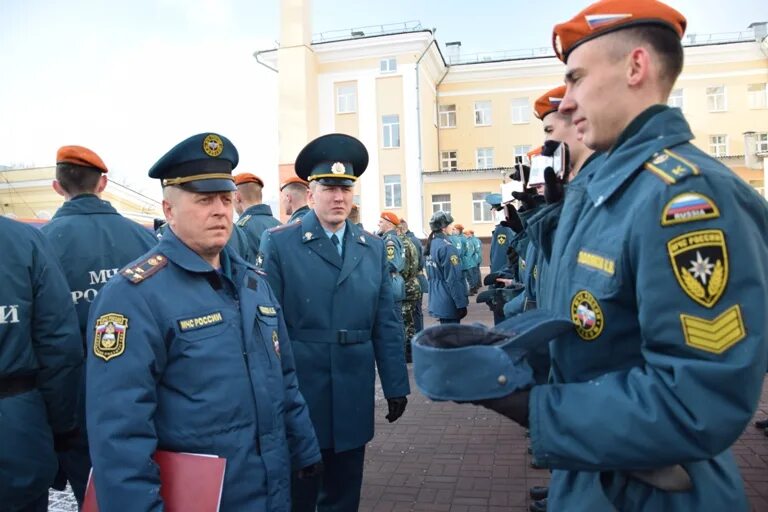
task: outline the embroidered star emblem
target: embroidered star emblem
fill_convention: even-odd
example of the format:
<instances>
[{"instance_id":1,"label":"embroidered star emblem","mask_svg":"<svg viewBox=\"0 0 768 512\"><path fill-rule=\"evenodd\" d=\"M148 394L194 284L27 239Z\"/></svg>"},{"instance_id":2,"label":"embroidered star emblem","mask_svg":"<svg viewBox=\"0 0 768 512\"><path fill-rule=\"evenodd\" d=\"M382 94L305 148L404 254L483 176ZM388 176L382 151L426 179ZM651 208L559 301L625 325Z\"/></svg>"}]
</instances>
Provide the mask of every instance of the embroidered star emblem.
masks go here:
<instances>
[{"instance_id":1,"label":"embroidered star emblem","mask_svg":"<svg viewBox=\"0 0 768 512\"><path fill-rule=\"evenodd\" d=\"M705 286L709 275L711 275L715 265L709 262L709 257L703 259L699 251L696 251L696 261L690 261L691 266L689 270L695 278L700 279Z\"/></svg>"}]
</instances>

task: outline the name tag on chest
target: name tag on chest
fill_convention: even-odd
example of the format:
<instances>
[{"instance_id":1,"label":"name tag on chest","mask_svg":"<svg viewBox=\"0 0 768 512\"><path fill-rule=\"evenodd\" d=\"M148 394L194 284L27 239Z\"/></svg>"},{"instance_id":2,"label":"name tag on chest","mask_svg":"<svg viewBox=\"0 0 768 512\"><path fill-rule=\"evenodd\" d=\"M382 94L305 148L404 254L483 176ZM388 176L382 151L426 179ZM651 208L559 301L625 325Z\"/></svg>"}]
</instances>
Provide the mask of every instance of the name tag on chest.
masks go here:
<instances>
[{"instance_id":1,"label":"name tag on chest","mask_svg":"<svg viewBox=\"0 0 768 512\"><path fill-rule=\"evenodd\" d=\"M216 325L222 323L224 320L221 312L215 312L208 314L186 319L179 320L178 322L179 328L181 332L186 332Z\"/></svg>"}]
</instances>

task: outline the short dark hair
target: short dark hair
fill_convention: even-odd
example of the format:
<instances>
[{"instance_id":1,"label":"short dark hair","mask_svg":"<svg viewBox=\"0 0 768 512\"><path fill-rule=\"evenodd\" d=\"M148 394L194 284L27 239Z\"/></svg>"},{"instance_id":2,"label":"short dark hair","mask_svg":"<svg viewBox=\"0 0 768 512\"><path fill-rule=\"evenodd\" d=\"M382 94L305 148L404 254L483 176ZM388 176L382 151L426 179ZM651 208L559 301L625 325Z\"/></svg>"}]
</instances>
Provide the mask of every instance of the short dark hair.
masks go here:
<instances>
[{"instance_id":1,"label":"short dark hair","mask_svg":"<svg viewBox=\"0 0 768 512\"><path fill-rule=\"evenodd\" d=\"M672 29L662 25L648 24L643 24L616 31L614 36L625 44L616 46L622 53L622 57L629 51L629 47L633 48L642 45L648 45L660 59L660 80L667 85L670 91L682 70L684 61L684 54L679 35Z\"/></svg>"},{"instance_id":2,"label":"short dark hair","mask_svg":"<svg viewBox=\"0 0 768 512\"><path fill-rule=\"evenodd\" d=\"M95 193L102 174L100 170L93 167L82 166L68 163L59 163L56 167L56 179L64 190L71 196L90 193Z\"/></svg>"}]
</instances>

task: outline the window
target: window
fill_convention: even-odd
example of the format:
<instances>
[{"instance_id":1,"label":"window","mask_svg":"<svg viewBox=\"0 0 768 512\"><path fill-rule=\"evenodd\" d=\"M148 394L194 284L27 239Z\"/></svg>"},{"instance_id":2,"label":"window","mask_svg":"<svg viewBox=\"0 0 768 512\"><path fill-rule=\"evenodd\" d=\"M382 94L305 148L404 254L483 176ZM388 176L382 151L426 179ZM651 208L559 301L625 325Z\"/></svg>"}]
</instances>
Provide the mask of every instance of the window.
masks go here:
<instances>
[{"instance_id":1,"label":"window","mask_svg":"<svg viewBox=\"0 0 768 512\"><path fill-rule=\"evenodd\" d=\"M763 83L761 84L752 84L748 85L748 103L750 109L764 109L768 107L768 84Z\"/></svg>"},{"instance_id":2,"label":"window","mask_svg":"<svg viewBox=\"0 0 768 512\"><path fill-rule=\"evenodd\" d=\"M475 126L489 126L492 124L491 107L491 101L476 101L475 104Z\"/></svg>"},{"instance_id":3,"label":"window","mask_svg":"<svg viewBox=\"0 0 768 512\"><path fill-rule=\"evenodd\" d=\"M434 213L441 210L450 213L451 207L451 202L450 194L438 194L436 195L432 195L432 212Z\"/></svg>"},{"instance_id":4,"label":"window","mask_svg":"<svg viewBox=\"0 0 768 512\"><path fill-rule=\"evenodd\" d=\"M383 148L395 148L400 147L400 138L399 115L386 115L382 116L383 136Z\"/></svg>"},{"instance_id":5,"label":"window","mask_svg":"<svg viewBox=\"0 0 768 512\"><path fill-rule=\"evenodd\" d=\"M512 121L513 124L524 124L530 122L530 108L528 98L514 98L511 103Z\"/></svg>"},{"instance_id":6,"label":"window","mask_svg":"<svg viewBox=\"0 0 768 512\"><path fill-rule=\"evenodd\" d=\"M531 149L531 145L515 145L514 148L514 164L519 164L520 163L528 165L529 164L527 154Z\"/></svg>"},{"instance_id":7,"label":"window","mask_svg":"<svg viewBox=\"0 0 768 512\"><path fill-rule=\"evenodd\" d=\"M709 151L712 156L725 156L727 153L727 135L713 135L709 137Z\"/></svg>"},{"instance_id":8,"label":"window","mask_svg":"<svg viewBox=\"0 0 768 512\"><path fill-rule=\"evenodd\" d=\"M337 113L339 114L356 112L357 108L356 95L356 85L341 85L337 87Z\"/></svg>"},{"instance_id":9,"label":"window","mask_svg":"<svg viewBox=\"0 0 768 512\"><path fill-rule=\"evenodd\" d=\"M457 162L457 151L441 151L441 171L450 171L457 170L458 167Z\"/></svg>"},{"instance_id":10,"label":"window","mask_svg":"<svg viewBox=\"0 0 768 512\"><path fill-rule=\"evenodd\" d=\"M450 105L439 105L439 124L440 128L452 128L456 127L456 104Z\"/></svg>"},{"instance_id":11,"label":"window","mask_svg":"<svg viewBox=\"0 0 768 512\"><path fill-rule=\"evenodd\" d=\"M476 169L486 169L494 167L494 148L478 148L476 151Z\"/></svg>"},{"instance_id":12,"label":"window","mask_svg":"<svg viewBox=\"0 0 768 512\"><path fill-rule=\"evenodd\" d=\"M491 192L472 192L473 218L473 222L493 222L493 218L491 210L485 202L485 197Z\"/></svg>"},{"instance_id":13,"label":"window","mask_svg":"<svg viewBox=\"0 0 768 512\"><path fill-rule=\"evenodd\" d=\"M768 133L757 133L755 136L755 140L756 152L761 153L768 153Z\"/></svg>"},{"instance_id":14,"label":"window","mask_svg":"<svg viewBox=\"0 0 768 512\"><path fill-rule=\"evenodd\" d=\"M380 72L385 73L391 73L396 71L397 67L396 58L392 57L393 58L388 58L380 60Z\"/></svg>"},{"instance_id":15,"label":"window","mask_svg":"<svg viewBox=\"0 0 768 512\"><path fill-rule=\"evenodd\" d=\"M384 175L385 201L385 208L398 208L402 207L401 194L401 180L400 175Z\"/></svg>"},{"instance_id":16,"label":"window","mask_svg":"<svg viewBox=\"0 0 768 512\"><path fill-rule=\"evenodd\" d=\"M710 112L720 112L726 110L726 99L725 86L706 87L706 89L708 108Z\"/></svg>"},{"instance_id":17,"label":"window","mask_svg":"<svg viewBox=\"0 0 768 512\"><path fill-rule=\"evenodd\" d=\"M668 99L668 106L678 108L682 110L684 105L683 94L683 89L679 88L671 91L670 95Z\"/></svg>"}]
</instances>

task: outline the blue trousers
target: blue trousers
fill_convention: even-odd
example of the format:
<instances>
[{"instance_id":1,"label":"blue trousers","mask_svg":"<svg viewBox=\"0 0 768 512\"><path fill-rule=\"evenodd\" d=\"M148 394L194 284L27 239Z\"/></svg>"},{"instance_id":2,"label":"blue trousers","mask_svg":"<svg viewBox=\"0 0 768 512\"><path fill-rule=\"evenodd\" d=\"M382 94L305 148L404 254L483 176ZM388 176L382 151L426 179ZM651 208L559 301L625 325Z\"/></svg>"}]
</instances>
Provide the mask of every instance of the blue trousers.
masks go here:
<instances>
[{"instance_id":1,"label":"blue trousers","mask_svg":"<svg viewBox=\"0 0 768 512\"><path fill-rule=\"evenodd\" d=\"M300 480L294 476L292 480L292 512L357 512L359 506L363 474L365 446L342 452L336 453L331 449L321 450L324 469L323 474L318 478L310 480Z\"/></svg>"}]
</instances>

